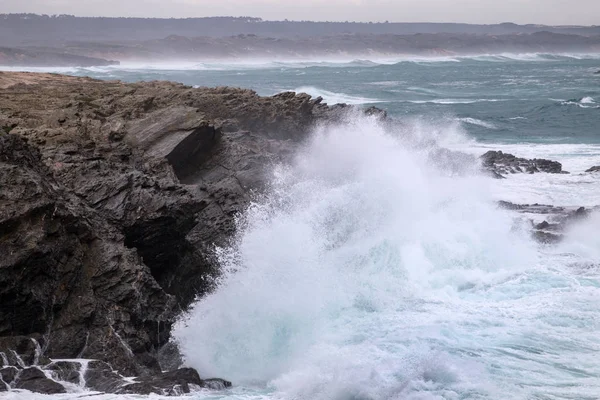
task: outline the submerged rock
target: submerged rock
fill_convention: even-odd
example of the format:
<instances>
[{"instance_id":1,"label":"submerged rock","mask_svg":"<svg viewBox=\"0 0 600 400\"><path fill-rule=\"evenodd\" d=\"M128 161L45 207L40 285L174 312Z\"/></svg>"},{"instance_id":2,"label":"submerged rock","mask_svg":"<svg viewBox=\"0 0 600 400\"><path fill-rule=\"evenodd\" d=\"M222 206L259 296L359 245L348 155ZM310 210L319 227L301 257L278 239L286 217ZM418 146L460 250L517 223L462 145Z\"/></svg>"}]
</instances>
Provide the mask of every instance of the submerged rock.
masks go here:
<instances>
[{"instance_id":1,"label":"submerged rock","mask_svg":"<svg viewBox=\"0 0 600 400\"><path fill-rule=\"evenodd\" d=\"M562 170L562 164L558 162L544 159L529 159L519 158L511 154L504 153L501 151L489 151L481 156L482 164L484 170L488 171L495 177L517 173L527 173L531 174L541 172L552 173L554 174L569 173Z\"/></svg>"},{"instance_id":2,"label":"submerged rock","mask_svg":"<svg viewBox=\"0 0 600 400\"><path fill-rule=\"evenodd\" d=\"M554 244L560 242L564 237L563 233L567 227L590 216L592 212L596 212L600 211L600 205L590 209L583 207L576 208L570 207L558 207L550 205L534 204L519 204L503 201L498 201L498 207L505 209L515 211L522 214L531 214L544 215L545 220L536 224L532 222L532 236L536 241L546 244Z\"/></svg>"}]
</instances>

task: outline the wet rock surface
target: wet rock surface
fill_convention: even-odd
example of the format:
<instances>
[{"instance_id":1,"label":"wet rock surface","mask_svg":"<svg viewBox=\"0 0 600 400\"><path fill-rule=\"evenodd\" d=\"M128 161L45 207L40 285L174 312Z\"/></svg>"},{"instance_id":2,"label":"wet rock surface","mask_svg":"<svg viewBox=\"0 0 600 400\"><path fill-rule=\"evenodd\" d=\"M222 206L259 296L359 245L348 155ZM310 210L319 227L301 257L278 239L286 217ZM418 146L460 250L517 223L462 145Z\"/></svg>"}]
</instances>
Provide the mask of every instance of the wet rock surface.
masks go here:
<instances>
[{"instance_id":1,"label":"wet rock surface","mask_svg":"<svg viewBox=\"0 0 600 400\"><path fill-rule=\"evenodd\" d=\"M305 94L284 93L271 97L259 97L254 91L231 88L193 88L167 81L130 84L54 75L0 72L0 254L7 255L0 260L0 351L19 369L50 364L45 371L57 380L105 392L121 390L124 384L122 376L138 376L140 380L126 390L178 393L192 385L221 389L227 386L226 381L188 379L190 371L164 375L163 368L175 369L181 365L176 348L160 352L169 342L171 326L180 311L209 291L219 272L213 257L214 245L225 245L234 231L234 218L269 181L269 167L290 157L314 124L337 120L354 108L342 105L331 107ZM83 373L76 359L94 359ZM384 118L384 113L371 108L367 113ZM45 381L36 386L59 390ZM15 348L22 362L12 358ZM68 361L50 363L49 358Z\"/></svg>"},{"instance_id":2,"label":"wet rock surface","mask_svg":"<svg viewBox=\"0 0 600 400\"><path fill-rule=\"evenodd\" d=\"M66 393L66 389L62 385L55 381L46 377L43 371L35 367L30 367L19 372L15 379L14 387L17 389L23 389L38 393L49 394L53 394Z\"/></svg>"},{"instance_id":3,"label":"wet rock surface","mask_svg":"<svg viewBox=\"0 0 600 400\"><path fill-rule=\"evenodd\" d=\"M509 174L522 173L528 173L530 174L542 172L555 174L568 173L562 170L562 164L558 162L544 159L531 159L519 158L511 154L505 153L501 151L490 151L481 156L482 166L487 171L495 178L500 179Z\"/></svg>"},{"instance_id":4,"label":"wet rock surface","mask_svg":"<svg viewBox=\"0 0 600 400\"><path fill-rule=\"evenodd\" d=\"M197 388L207 388L215 390L222 390L232 386L230 382L220 379L214 379L202 380L195 370L188 368L183 368L175 371L163 373L149 378L141 379L137 382L126 385L119 389L117 393L128 394L143 394L145 395L153 393L163 395L178 395L190 393L190 389L195 386Z\"/></svg>"},{"instance_id":5,"label":"wet rock surface","mask_svg":"<svg viewBox=\"0 0 600 400\"><path fill-rule=\"evenodd\" d=\"M222 391L232 384L222 379L202 379L193 369L181 368L181 355L169 341L171 327L180 312L196 298L209 292L220 273L213 255L215 246L226 245L235 232L235 217L269 184L271 166L289 159L314 125L335 122L357 109L344 105L328 106L306 94L286 93L261 98L253 91L231 88L193 88L170 82L124 83L54 75L0 72L0 255L0 335L3 380L7 389L20 387L45 393L59 393L70 385L101 392L178 395L199 387ZM510 167L557 173L563 168L552 161L506 158L502 153L485 157L484 164L497 175L507 174ZM431 156L440 167L460 173L475 160L440 150ZM553 224L564 225L565 221L548 219L548 225L534 230L554 235ZM504 204L518 212L549 209L538 205L525 206ZM384 119L386 113L371 107L366 114Z\"/></svg>"}]
</instances>

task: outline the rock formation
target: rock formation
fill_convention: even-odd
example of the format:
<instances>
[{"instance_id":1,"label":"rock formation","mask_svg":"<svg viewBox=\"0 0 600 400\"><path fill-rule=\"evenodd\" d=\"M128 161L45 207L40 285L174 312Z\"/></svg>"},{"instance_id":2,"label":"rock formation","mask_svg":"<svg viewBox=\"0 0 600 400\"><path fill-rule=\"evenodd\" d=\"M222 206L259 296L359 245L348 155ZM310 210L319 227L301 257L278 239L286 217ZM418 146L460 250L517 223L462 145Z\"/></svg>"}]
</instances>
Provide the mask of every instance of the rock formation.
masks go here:
<instances>
[{"instance_id":1,"label":"rock formation","mask_svg":"<svg viewBox=\"0 0 600 400\"><path fill-rule=\"evenodd\" d=\"M511 154L504 153L501 151L489 151L481 156L483 168L490 173L496 178L503 178L504 175L518 173L527 173L531 174L541 172L557 174L566 174L567 172L562 170L562 166L559 162L543 159L529 159L519 158Z\"/></svg>"},{"instance_id":2,"label":"rock formation","mask_svg":"<svg viewBox=\"0 0 600 400\"><path fill-rule=\"evenodd\" d=\"M268 184L272 164L286 161L316 123L336 122L354 108L344 105L328 106L306 94L286 93L261 98L254 91L231 88L193 88L170 82L125 83L55 75L0 72L0 255L0 391L19 388L46 393L62 393L71 385L103 392L179 395L199 386L219 390L232 385L227 381L199 376L196 371L181 367L176 348L169 341L171 327L177 315L195 299L211 290L220 272L213 256L215 246L227 245L235 229L234 217ZM545 160L523 160L497 151L483 155L483 166L499 175L509 172L562 172L561 164ZM439 149L430 156L442 168L460 171L463 164L474 165L472 158ZM385 112L372 108L362 111L374 118L385 118ZM559 222L552 220L535 231L546 232ZM503 205L518 211L524 206ZM122 376L137 376L133 382Z\"/></svg>"},{"instance_id":3,"label":"rock formation","mask_svg":"<svg viewBox=\"0 0 600 400\"><path fill-rule=\"evenodd\" d=\"M585 171L585 172L590 173L600 172L600 166L594 166L592 167Z\"/></svg>"},{"instance_id":4,"label":"rock formation","mask_svg":"<svg viewBox=\"0 0 600 400\"><path fill-rule=\"evenodd\" d=\"M224 245L234 230L234 217L267 182L266 168L290 154L312 124L337 118L346 108L342 106L330 107L305 94L286 93L264 98L251 91L231 88L195 89L174 83L162 82L127 84L45 74L0 73L0 255L0 350L7 358L21 346L29 356L6 364L19 371L11 386L26 384L21 376L31 365L54 373L64 367L50 363L50 359L93 359L108 362L107 367L87 369L99 371L102 391L179 393L205 381L186 372L163 376L158 354L167 343L174 318L198 296L208 292L218 272L211 254L215 245ZM29 389L50 392L58 388L43 380L39 372L27 372ZM124 387L120 375L137 376L143 384ZM69 367L65 376L67 381L82 371ZM31 341L36 342L39 357L31 359ZM210 387L223 387L227 384L209 379Z\"/></svg>"}]
</instances>

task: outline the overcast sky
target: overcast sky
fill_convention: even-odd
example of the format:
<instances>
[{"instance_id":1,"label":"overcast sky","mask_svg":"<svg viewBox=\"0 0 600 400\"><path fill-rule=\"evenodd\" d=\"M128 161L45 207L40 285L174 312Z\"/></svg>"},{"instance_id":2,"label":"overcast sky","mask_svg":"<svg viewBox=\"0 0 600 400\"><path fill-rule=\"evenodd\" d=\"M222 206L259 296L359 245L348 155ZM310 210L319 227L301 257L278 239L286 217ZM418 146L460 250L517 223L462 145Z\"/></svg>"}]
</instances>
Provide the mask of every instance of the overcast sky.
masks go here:
<instances>
[{"instance_id":1,"label":"overcast sky","mask_svg":"<svg viewBox=\"0 0 600 400\"><path fill-rule=\"evenodd\" d=\"M358 21L437 22L497 23L504 22L550 24L567 24L600 25L600 0L0 0L0 13L28 12L50 14L72 14L82 16L121 16L166 17L239 16L251 16L269 19Z\"/></svg>"}]
</instances>

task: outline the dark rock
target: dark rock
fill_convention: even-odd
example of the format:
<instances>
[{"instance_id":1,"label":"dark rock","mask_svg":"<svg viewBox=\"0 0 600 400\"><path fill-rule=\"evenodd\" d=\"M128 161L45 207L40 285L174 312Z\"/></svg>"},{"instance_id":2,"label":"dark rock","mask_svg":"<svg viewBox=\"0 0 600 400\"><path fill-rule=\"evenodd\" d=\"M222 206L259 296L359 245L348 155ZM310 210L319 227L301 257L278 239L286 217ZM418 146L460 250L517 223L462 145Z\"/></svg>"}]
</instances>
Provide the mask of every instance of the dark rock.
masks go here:
<instances>
[{"instance_id":1,"label":"dark rock","mask_svg":"<svg viewBox=\"0 0 600 400\"><path fill-rule=\"evenodd\" d=\"M596 172L600 172L600 166L594 166L592 167L585 171L585 172L589 173Z\"/></svg>"},{"instance_id":2,"label":"dark rock","mask_svg":"<svg viewBox=\"0 0 600 400\"><path fill-rule=\"evenodd\" d=\"M122 376L112 369L110 365L101 361L90 361L87 367L84 378L86 388L96 391L108 393L115 393L120 388L128 383Z\"/></svg>"},{"instance_id":3,"label":"dark rock","mask_svg":"<svg viewBox=\"0 0 600 400\"><path fill-rule=\"evenodd\" d=\"M5 383L10 385L15 379L19 371L16 367L7 367L0 369L0 377Z\"/></svg>"},{"instance_id":4,"label":"dark rock","mask_svg":"<svg viewBox=\"0 0 600 400\"><path fill-rule=\"evenodd\" d=\"M232 386L232 383L228 381L221 379L215 378L211 378L213 379L209 379L203 380L202 386L209 389L216 390L223 390L228 388Z\"/></svg>"},{"instance_id":5,"label":"dark rock","mask_svg":"<svg viewBox=\"0 0 600 400\"><path fill-rule=\"evenodd\" d=\"M0 187L11 189L0 191L0 232L6 240L0 241L0 254L9 255L0 259L0 334L28 335L41 332L48 332L44 346L48 356L56 358L110 358L116 367L131 375L142 373L144 368L158 369L157 365L148 365L139 361L153 345L158 346L162 336L156 333L159 324L174 315L174 301L162 291L136 254L123 245L123 237L98 214L75 197L64 193L41 160L39 152L15 135L0 134ZM18 339L28 347L26 365L31 365L34 348L30 339Z\"/></svg>"},{"instance_id":6,"label":"dark rock","mask_svg":"<svg viewBox=\"0 0 600 400\"><path fill-rule=\"evenodd\" d=\"M80 372L82 366L81 362L73 361L57 361L53 362L44 368L45 370L50 372L52 376L55 380L77 384L82 383L82 378Z\"/></svg>"},{"instance_id":7,"label":"dark rock","mask_svg":"<svg viewBox=\"0 0 600 400\"><path fill-rule=\"evenodd\" d=\"M8 365L22 368L28 366L48 364L49 360L42 355L42 350L39 343L44 341L39 334L34 337L16 336L0 337L0 353L4 353L4 358L8 361Z\"/></svg>"},{"instance_id":8,"label":"dark rock","mask_svg":"<svg viewBox=\"0 0 600 400\"><path fill-rule=\"evenodd\" d=\"M58 383L46 377L46 376L42 371L37 368L28 368L21 371L16 378L15 388L28 390L33 392L45 394L52 394L67 393L64 387Z\"/></svg>"},{"instance_id":9,"label":"dark rock","mask_svg":"<svg viewBox=\"0 0 600 400\"><path fill-rule=\"evenodd\" d=\"M227 243L235 231L235 217L269 181L269 166L287 160L316 123L336 122L357 108L343 105L327 106L321 99L289 92L262 98L252 91L232 88L192 88L167 81L130 84L45 74L0 73L0 127L11 127L10 134L0 132L0 255L0 336L43 337L42 354L55 359L87 358L105 361L109 364L90 364L85 380L91 389L112 392L123 384L122 375L146 378L162 372L156 356L169 340L171 327L179 311L186 308L197 297L209 292L219 274L213 248ZM76 381L71 367L54 365L50 369L68 381ZM383 111L371 108L365 113L386 118ZM180 362L175 358L168 368L175 368Z\"/></svg>"},{"instance_id":10,"label":"dark rock","mask_svg":"<svg viewBox=\"0 0 600 400\"><path fill-rule=\"evenodd\" d=\"M532 233L534 239L539 242L545 244L555 244L560 242L563 238L563 236L561 235L556 234L548 232L542 231L537 230Z\"/></svg>"},{"instance_id":11,"label":"dark rock","mask_svg":"<svg viewBox=\"0 0 600 400\"><path fill-rule=\"evenodd\" d=\"M542 172L558 174L568 172L562 171L562 164L558 162L544 159L530 159L518 158L511 154L507 154L500 151L489 151L481 156L482 164L483 168L494 176L518 173L535 173Z\"/></svg>"},{"instance_id":12,"label":"dark rock","mask_svg":"<svg viewBox=\"0 0 600 400\"><path fill-rule=\"evenodd\" d=\"M169 342L162 347L158 352L157 357L162 371L171 371L175 370L179 368L183 365L183 358L179 350L179 348L174 342Z\"/></svg>"},{"instance_id":13,"label":"dark rock","mask_svg":"<svg viewBox=\"0 0 600 400\"><path fill-rule=\"evenodd\" d=\"M540 230L546 229L551 226L550 225L547 221L543 221L542 223L536 225L535 228L535 229Z\"/></svg>"},{"instance_id":14,"label":"dark rock","mask_svg":"<svg viewBox=\"0 0 600 400\"><path fill-rule=\"evenodd\" d=\"M183 368L178 370L165 373L141 380L135 383L126 385L117 391L121 394L138 394L147 395L153 393L163 395L178 395L185 394L190 392L190 384L205 387L199 375L195 370L188 368Z\"/></svg>"}]
</instances>

